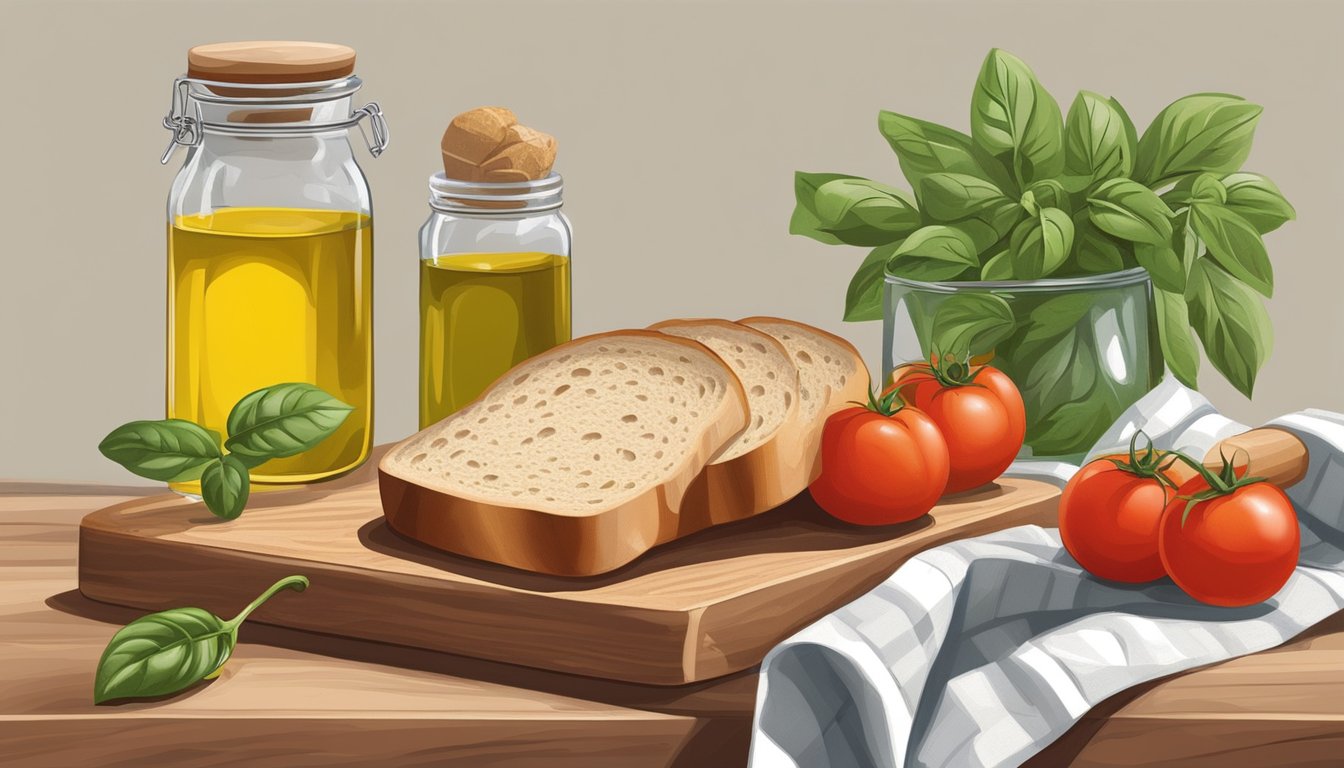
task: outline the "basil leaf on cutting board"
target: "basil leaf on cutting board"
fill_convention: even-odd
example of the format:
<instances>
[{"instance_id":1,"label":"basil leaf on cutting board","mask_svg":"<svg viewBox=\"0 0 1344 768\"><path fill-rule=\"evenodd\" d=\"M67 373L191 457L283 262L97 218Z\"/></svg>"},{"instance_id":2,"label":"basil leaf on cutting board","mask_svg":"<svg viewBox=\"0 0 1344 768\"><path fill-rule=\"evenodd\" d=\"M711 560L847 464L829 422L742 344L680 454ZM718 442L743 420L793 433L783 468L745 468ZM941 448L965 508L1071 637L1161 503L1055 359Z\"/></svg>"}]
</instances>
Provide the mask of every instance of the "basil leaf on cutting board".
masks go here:
<instances>
[{"instance_id":1,"label":"basil leaf on cutting board","mask_svg":"<svg viewBox=\"0 0 1344 768\"><path fill-rule=\"evenodd\" d=\"M178 419L153 421L133 421L115 429L102 440L98 448L103 455L139 476L158 481L180 482L198 479L206 468L221 456L219 435L192 422Z\"/></svg>"},{"instance_id":2,"label":"basil leaf on cutting board","mask_svg":"<svg viewBox=\"0 0 1344 768\"><path fill-rule=\"evenodd\" d=\"M296 574L276 582L234 618L226 621L203 609L194 607L171 609L139 618L119 630L110 641L99 660L94 683L94 703L98 704L121 699L159 697L179 692L205 679L215 676L229 659L236 644L238 627L254 611L280 590L289 587L301 592L310 584L306 577Z\"/></svg>"},{"instance_id":3,"label":"basil leaf on cutting board","mask_svg":"<svg viewBox=\"0 0 1344 768\"><path fill-rule=\"evenodd\" d=\"M201 487L202 497L208 508L217 516L223 519L230 520L237 518L243 510L250 494L250 481L247 466L233 454L228 454L209 466L201 476Z\"/></svg>"},{"instance_id":4,"label":"basil leaf on cutting board","mask_svg":"<svg viewBox=\"0 0 1344 768\"><path fill-rule=\"evenodd\" d=\"M255 391L245 396L234 406L227 420L228 437L224 448L242 460L281 458L295 455L311 448L333 433L354 408L317 387L306 383L285 383Z\"/></svg>"}]
</instances>

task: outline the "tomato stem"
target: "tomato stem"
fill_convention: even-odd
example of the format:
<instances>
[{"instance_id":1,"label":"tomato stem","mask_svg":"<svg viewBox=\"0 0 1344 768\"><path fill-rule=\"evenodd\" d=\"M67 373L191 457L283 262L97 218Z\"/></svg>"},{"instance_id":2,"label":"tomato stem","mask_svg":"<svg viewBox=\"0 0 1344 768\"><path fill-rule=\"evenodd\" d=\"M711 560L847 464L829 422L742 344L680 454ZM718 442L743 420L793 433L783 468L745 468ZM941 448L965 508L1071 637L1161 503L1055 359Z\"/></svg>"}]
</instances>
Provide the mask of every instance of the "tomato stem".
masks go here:
<instances>
[{"instance_id":1,"label":"tomato stem","mask_svg":"<svg viewBox=\"0 0 1344 768\"><path fill-rule=\"evenodd\" d=\"M963 361L951 355L941 354L935 348L927 362L908 363L902 366L914 368L931 376L944 388L971 386L984 386L975 381L986 366L974 367L971 362L972 356L968 349Z\"/></svg>"},{"instance_id":2,"label":"tomato stem","mask_svg":"<svg viewBox=\"0 0 1344 768\"><path fill-rule=\"evenodd\" d=\"M1141 430L1136 430L1131 439L1128 451L1128 459L1108 458L1116 467L1135 476L1156 480L1162 488L1165 502L1168 490L1175 490L1178 485L1165 472L1178 460L1173 452L1160 450L1156 448L1152 439ZM1147 443L1141 451L1137 444L1141 436Z\"/></svg>"},{"instance_id":3,"label":"tomato stem","mask_svg":"<svg viewBox=\"0 0 1344 768\"><path fill-rule=\"evenodd\" d=\"M879 396L871 386L868 390L866 404L851 400L852 404L857 405L884 416L891 417L908 405L901 396L899 386L893 386L886 392Z\"/></svg>"},{"instance_id":4,"label":"tomato stem","mask_svg":"<svg viewBox=\"0 0 1344 768\"><path fill-rule=\"evenodd\" d=\"M1245 471L1241 477L1237 476L1234 463L1235 453L1231 459L1220 449L1221 466L1216 474L1202 463L1179 451L1169 451L1175 456L1196 471L1210 488L1188 496L1177 496L1187 502L1183 511L1181 522L1183 527L1194 506L1199 503L1231 494L1239 488L1260 482L1265 482L1265 477L1250 476L1249 455Z\"/></svg>"}]
</instances>

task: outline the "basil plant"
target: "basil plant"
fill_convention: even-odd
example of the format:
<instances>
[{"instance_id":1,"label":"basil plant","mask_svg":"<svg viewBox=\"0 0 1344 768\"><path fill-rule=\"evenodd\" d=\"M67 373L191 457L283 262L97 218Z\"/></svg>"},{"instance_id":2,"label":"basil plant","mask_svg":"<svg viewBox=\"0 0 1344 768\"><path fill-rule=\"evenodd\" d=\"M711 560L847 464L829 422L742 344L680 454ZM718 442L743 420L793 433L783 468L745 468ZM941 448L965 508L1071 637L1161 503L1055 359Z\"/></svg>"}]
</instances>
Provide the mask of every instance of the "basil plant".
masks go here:
<instances>
[{"instance_id":1,"label":"basil plant","mask_svg":"<svg viewBox=\"0 0 1344 768\"><path fill-rule=\"evenodd\" d=\"M879 130L890 145L913 192L853 175L798 172L795 179L796 206L789 231L827 243L872 248L850 281L844 319L862 321L882 318L884 273L924 282L1023 281L1105 274L1142 266L1151 277L1161 361L1181 382L1196 388L1199 370L1198 338L1211 364L1248 397L1271 348L1270 322L1261 298L1272 295L1272 270L1262 236L1296 216L1292 207L1269 178L1242 170L1262 108L1234 95L1207 93L1181 97L1162 110L1141 136L1118 100L1087 91L1080 92L1065 114L1023 61L997 48L987 55L972 94L970 134L889 111L879 113ZM1057 421L1077 423L1079 403L1105 394L1080 390L1097 384L1079 373L1072 392L1053 375L1030 370L1044 358L1055 364L1086 365L1077 342L1086 310L1075 301L1008 311L983 295L950 314L966 321L941 337L993 349L946 349L950 354L993 353L997 364L1006 356L1041 438L1042 421L1064 408ZM1112 403L1092 415L1097 423L1115 415L1128 403ZM1054 394L1030 391L1035 380ZM915 327L923 342L930 329Z\"/></svg>"}]
</instances>

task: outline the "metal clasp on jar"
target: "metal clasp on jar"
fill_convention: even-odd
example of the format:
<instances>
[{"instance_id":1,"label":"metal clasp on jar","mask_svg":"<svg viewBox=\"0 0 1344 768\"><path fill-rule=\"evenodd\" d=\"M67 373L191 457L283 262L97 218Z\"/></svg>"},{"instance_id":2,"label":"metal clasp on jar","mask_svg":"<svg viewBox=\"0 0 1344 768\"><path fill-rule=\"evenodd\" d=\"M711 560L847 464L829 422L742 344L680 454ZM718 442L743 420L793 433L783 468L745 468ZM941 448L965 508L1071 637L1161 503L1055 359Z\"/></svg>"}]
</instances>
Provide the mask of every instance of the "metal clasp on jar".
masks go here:
<instances>
[{"instance_id":1,"label":"metal clasp on jar","mask_svg":"<svg viewBox=\"0 0 1344 768\"><path fill-rule=\"evenodd\" d=\"M161 164L167 164L178 146L200 146L205 130L228 135L269 136L281 137L305 135L318 132L358 127L372 156L378 158L391 142L389 128L379 105L373 101L352 111L348 118L338 121L297 125L267 125L249 126L239 123L214 123L203 120L200 102L190 93L191 85L240 87L236 85L180 76L175 80L170 112L163 118L163 126L174 133L161 159ZM248 89L292 89L304 84L247 84ZM336 83L354 83L351 92L358 87L359 79L352 76ZM369 118L370 130L366 133L362 124L365 118ZM186 114L190 105L194 114ZM257 104L255 99L242 100Z\"/></svg>"}]
</instances>

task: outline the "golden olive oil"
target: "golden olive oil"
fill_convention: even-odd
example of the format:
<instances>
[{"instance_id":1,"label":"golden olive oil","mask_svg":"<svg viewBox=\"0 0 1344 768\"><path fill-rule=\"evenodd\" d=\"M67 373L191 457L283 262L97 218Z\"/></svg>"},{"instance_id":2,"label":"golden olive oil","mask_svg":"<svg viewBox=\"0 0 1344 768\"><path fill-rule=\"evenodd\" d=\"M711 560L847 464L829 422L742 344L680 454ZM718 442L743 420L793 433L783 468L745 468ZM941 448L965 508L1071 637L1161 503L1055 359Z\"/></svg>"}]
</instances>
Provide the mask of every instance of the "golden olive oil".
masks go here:
<instances>
[{"instance_id":1,"label":"golden olive oil","mask_svg":"<svg viewBox=\"0 0 1344 768\"><path fill-rule=\"evenodd\" d=\"M226 420L233 405L247 393L282 382L310 382L355 408L336 432L315 447L299 455L269 461L250 471L254 486L310 482L353 469L366 459L371 443L372 225L370 216L354 212L300 209L239 207L176 218L169 230L168 348L167 417L190 420L227 437ZM199 483L173 484L180 492L199 493Z\"/></svg>"},{"instance_id":2,"label":"golden olive oil","mask_svg":"<svg viewBox=\"0 0 1344 768\"><path fill-rule=\"evenodd\" d=\"M505 371L529 357L571 339L570 284L569 257L538 252L456 254L421 260L420 278L421 338L420 427L439 421L472 401Z\"/></svg>"}]
</instances>

